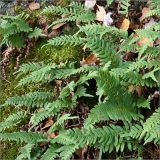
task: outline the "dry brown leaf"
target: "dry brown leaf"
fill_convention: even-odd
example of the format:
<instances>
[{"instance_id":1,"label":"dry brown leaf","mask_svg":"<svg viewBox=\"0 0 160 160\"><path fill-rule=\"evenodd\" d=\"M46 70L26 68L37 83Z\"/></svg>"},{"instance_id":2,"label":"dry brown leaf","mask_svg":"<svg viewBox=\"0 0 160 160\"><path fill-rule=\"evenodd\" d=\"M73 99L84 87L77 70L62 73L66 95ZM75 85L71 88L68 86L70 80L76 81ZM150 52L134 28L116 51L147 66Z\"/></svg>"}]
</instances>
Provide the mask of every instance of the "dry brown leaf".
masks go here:
<instances>
[{"instance_id":1,"label":"dry brown leaf","mask_svg":"<svg viewBox=\"0 0 160 160\"><path fill-rule=\"evenodd\" d=\"M97 58L96 54L93 54L89 55L86 59L82 58L84 59L80 62L82 66L87 65L96 65L97 63Z\"/></svg>"},{"instance_id":2,"label":"dry brown leaf","mask_svg":"<svg viewBox=\"0 0 160 160\"><path fill-rule=\"evenodd\" d=\"M36 10L40 8L40 4L39 3L31 2L29 5L29 9L32 10Z\"/></svg>"},{"instance_id":3,"label":"dry brown leaf","mask_svg":"<svg viewBox=\"0 0 160 160\"><path fill-rule=\"evenodd\" d=\"M66 24L64 23L60 23L55 25L52 27L52 30L54 30L58 29Z\"/></svg>"},{"instance_id":4,"label":"dry brown leaf","mask_svg":"<svg viewBox=\"0 0 160 160\"><path fill-rule=\"evenodd\" d=\"M54 30L48 34L48 38L52 38L57 36L60 35L61 31L60 33L60 30L56 29L58 30Z\"/></svg>"},{"instance_id":5,"label":"dry brown leaf","mask_svg":"<svg viewBox=\"0 0 160 160\"><path fill-rule=\"evenodd\" d=\"M48 139L54 138L58 135L54 132L50 134L48 134Z\"/></svg>"},{"instance_id":6,"label":"dry brown leaf","mask_svg":"<svg viewBox=\"0 0 160 160\"><path fill-rule=\"evenodd\" d=\"M89 9L93 9L96 4L96 0L85 0L85 7Z\"/></svg>"},{"instance_id":7,"label":"dry brown leaf","mask_svg":"<svg viewBox=\"0 0 160 160\"><path fill-rule=\"evenodd\" d=\"M45 129L49 127L53 124L53 122L52 118L49 118L48 121L47 121L42 129Z\"/></svg>"},{"instance_id":8,"label":"dry brown leaf","mask_svg":"<svg viewBox=\"0 0 160 160\"><path fill-rule=\"evenodd\" d=\"M142 96L143 88L142 86L137 86L136 89L136 91L139 97Z\"/></svg>"},{"instance_id":9,"label":"dry brown leaf","mask_svg":"<svg viewBox=\"0 0 160 160\"><path fill-rule=\"evenodd\" d=\"M130 21L129 20L125 18L122 23L120 29L124 30L128 30L130 23Z\"/></svg>"},{"instance_id":10,"label":"dry brown leaf","mask_svg":"<svg viewBox=\"0 0 160 160\"><path fill-rule=\"evenodd\" d=\"M97 5L97 9L98 8L96 12L96 20L98 21L102 21L103 23L104 19L105 15L106 17L106 12L104 7L102 6Z\"/></svg>"},{"instance_id":11,"label":"dry brown leaf","mask_svg":"<svg viewBox=\"0 0 160 160\"><path fill-rule=\"evenodd\" d=\"M153 42L151 42L149 38L145 37L142 38L137 41L137 45L139 45L141 47L148 43L149 43L149 46L152 47L153 47Z\"/></svg>"},{"instance_id":12,"label":"dry brown leaf","mask_svg":"<svg viewBox=\"0 0 160 160\"><path fill-rule=\"evenodd\" d=\"M150 8L144 7L142 10L142 16L140 17L140 21L144 21L142 20L145 19L146 15L150 10Z\"/></svg>"}]
</instances>

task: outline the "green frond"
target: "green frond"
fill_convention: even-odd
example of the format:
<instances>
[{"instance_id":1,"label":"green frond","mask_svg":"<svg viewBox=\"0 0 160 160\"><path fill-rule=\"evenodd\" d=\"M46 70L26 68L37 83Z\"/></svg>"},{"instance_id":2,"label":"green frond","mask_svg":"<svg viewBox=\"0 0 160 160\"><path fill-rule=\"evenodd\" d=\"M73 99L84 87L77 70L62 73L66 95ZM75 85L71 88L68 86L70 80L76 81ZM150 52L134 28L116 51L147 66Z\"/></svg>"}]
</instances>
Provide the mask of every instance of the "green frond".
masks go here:
<instances>
[{"instance_id":1,"label":"green frond","mask_svg":"<svg viewBox=\"0 0 160 160\"><path fill-rule=\"evenodd\" d=\"M74 145L66 145L68 146L63 146L58 149L57 151L61 153L60 154L59 157L63 160L69 160L73 154L76 150L77 148L78 150L78 146Z\"/></svg>"},{"instance_id":2,"label":"green frond","mask_svg":"<svg viewBox=\"0 0 160 160\"><path fill-rule=\"evenodd\" d=\"M127 17L128 15L128 11L130 4L130 0L122 0L120 5L121 9L120 13L125 14Z\"/></svg>"},{"instance_id":3,"label":"green frond","mask_svg":"<svg viewBox=\"0 0 160 160\"><path fill-rule=\"evenodd\" d=\"M52 160L57 158L58 157L60 156L57 154L58 146L54 144L50 145L49 147L43 155L42 155L41 159L44 160Z\"/></svg>"},{"instance_id":4,"label":"green frond","mask_svg":"<svg viewBox=\"0 0 160 160\"><path fill-rule=\"evenodd\" d=\"M29 33L28 37L31 38L38 38L39 36L43 36L42 31L42 29L36 27L31 33Z\"/></svg>"},{"instance_id":5,"label":"green frond","mask_svg":"<svg viewBox=\"0 0 160 160\"><path fill-rule=\"evenodd\" d=\"M115 49L116 49L114 45L111 42L104 39L100 39L99 37L93 37L89 38L89 39L86 45L87 45L87 46L94 54L95 52L97 56L100 60L102 64L104 64L108 62L109 61L110 61L114 64L120 63L119 62L119 58L117 57Z\"/></svg>"},{"instance_id":6,"label":"green frond","mask_svg":"<svg viewBox=\"0 0 160 160\"><path fill-rule=\"evenodd\" d=\"M123 152L125 144L124 140L125 139L120 136L126 131L122 127L113 125L109 126L105 126L102 128L94 128L94 127L87 129L79 129L67 130L67 131L62 133L55 138L55 141L62 144L67 145L72 145L72 144L76 146L78 145L79 148L84 147L84 145L96 146L94 147L99 148L100 148L104 151L103 152L109 151L110 153L115 147L116 151L117 151L121 150L119 151Z\"/></svg>"},{"instance_id":7,"label":"green frond","mask_svg":"<svg viewBox=\"0 0 160 160\"><path fill-rule=\"evenodd\" d=\"M38 70L32 72L28 75L20 80L17 86L18 87L26 85L31 83L35 83L42 82L44 83L48 81L52 70L53 69L57 66L53 65L53 66L51 65L47 65L43 67Z\"/></svg>"},{"instance_id":8,"label":"green frond","mask_svg":"<svg viewBox=\"0 0 160 160\"><path fill-rule=\"evenodd\" d=\"M76 35L70 36L72 35L66 35L58 37L52 39L48 41L48 44L53 45L57 45L55 46L60 45L67 45L68 44L76 46L76 45L80 45L84 43L85 43L86 40L83 38L79 37Z\"/></svg>"},{"instance_id":9,"label":"green frond","mask_svg":"<svg viewBox=\"0 0 160 160\"><path fill-rule=\"evenodd\" d=\"M45 105L45 104L50 102L52 100L53 96L53 94L48 92L31 92L25 95L12 97L6 100L6 103L5 101L4 106L8 105L21 106L26 106L37 107L41 107Z\"/></svg>"},{"instance_id":10,"label":"green frond","mask_svg":"<svg viewBox=\"0 0 160 160\"><path fill-rule=\"evenodd\" d=\"M159 128L160 124L160 108L159 108L145 121L147 122L144 122L143 126L143 130L140 136L142 139L144 136L145 143L155 140L159 140L158 141L160 140Z\"/></svg>"},{"instance_id":11,"label":"green frond","mask_svg":"<svg viewBox=\"0 0 160 160\"><path fill-rule=\"evenodd\" d=\"M20 132L6 133L0 133L0 140L3 141L8 141L6 140L11 141L16 141L17 143L21 142L22 144L22 142L31 143L35 143L43 141L47 141L47 137L41 133L27 132L26 132L22 131L24 132Z\"/></svg>"},{"instance_id":12,"label":"green frond","mask_svg":"<svg viewBox=\"0 0 160 160\"><path fill-rule=\"evenodd\" d=\"M101 121L112 120L121 120L125 122L126 121L131 122L134 118L134 120L138 120L140 117L137 112L136 112L134 104L133 106L133 101L130 96L122 95L118 100L116 97L114 101L110 100L108 100L104 103L101 103L97 105L92 109L91 110L89 114L87 119L85 121L84 126L87 127Z\"/></svg>"},{"instance_id":13,"label":"green frond","mask_svg":"<svg viewBox=\"0 0 160 160\"><path fill-rule=\"evenodd\" d=\"M21 120L22 120L27 117L27 113L22 111L19 111L19 112L12 114L6 119L2 122L0 124L0 132L1 132L7 129L8 128L16 126L17 124L21 122Z\"/></svg>"},{"instance_id":14,"label":"green frond","mask_svg":"<svg viewBox=\"0 0 160 160\"><path fill-rule=\"evenodd\" d=\"M105 26L98 24L86 24L88 25L80 26L79 25L79 29L78 33L81 32L83 32L87 35L91 36L100 35L101 38L103 35L110 34L108 35L112 34L111 35L113 34L115 37L115 35L121 37L125 38L126 36L127 38L127 32L122 30L117 29L116 27L110 26Z\"/></svg>"},{"instance_id":15,"label":"green frond","mask_svg":"<svg viewBox=\"0 0 160 160\"><path fill-rule=\"evenodd\" d=\"M31 154L30 156L33 146L35 145L33 144L28 144L24 146L25 147L20 148L20 155L17 155L19 156L15 159L18 160L22 160L28 158L26 159L31 159Z\"/></svg>"},{"instance_id":16,"label":"green frond","mask_svg":"<svg viewBox=\"0 0 160 160\"><path fill-rule=\"evenodd\" d=\"M19 74L20 77L21 74L25 74L31 72L36 71L42 68L47 66L47 65L42 63L38 63L30 62L31 63L23 64L21 65L18 71L14 72L17 73Z\"/></svg>"},{"instance_id":17,"label":"green frond","mask_svg":"<svg viewBox=\"0 0 160 160\"><path fill-rule=\"evenodd\" d=\"M57 121L51 126L48 132L48 133L52 133L59 127L64 128L64 122L67 120L73 119L77 119L79 117L77 116L72 116L69 114L65 114L61 116L59 116L57 117Z\"/></svg>"}]
</instances>

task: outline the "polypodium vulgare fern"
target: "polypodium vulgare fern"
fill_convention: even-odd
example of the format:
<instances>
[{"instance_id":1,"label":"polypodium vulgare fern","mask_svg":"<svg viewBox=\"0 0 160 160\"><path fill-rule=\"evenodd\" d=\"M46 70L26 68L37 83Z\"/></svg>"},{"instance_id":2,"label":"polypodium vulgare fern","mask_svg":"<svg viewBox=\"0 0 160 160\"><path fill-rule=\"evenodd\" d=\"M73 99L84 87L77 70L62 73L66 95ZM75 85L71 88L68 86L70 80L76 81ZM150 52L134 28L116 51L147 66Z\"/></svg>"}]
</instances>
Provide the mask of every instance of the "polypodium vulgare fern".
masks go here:
<instances>
[{"instance_id":1,"label":"polypodium vulgare fern","mask_svg":"<svg viewBox=\"0 0 160 160\"><path fill-rule=\"evenodd\" d=\"M45 160L58 158L65 159L70 159L78 149L88 146L98 150L99 159L103 158L103 153L107 153L116 152L123 156L121 153L136 151L139 146L143 148L146 143L151 142L156 144L160 143L159 125L160 121L159 114L159 106L156 102L153 108L152 105L155 95L150 92L151 89L157 92L159 85L159 72L160 68L158 59L160 55L159 46L149 45L150 42L140 46L136 42L141 39L143 35L153 42L158 38L159 34L158 30L154 29L154 26L146 29L136 30L138 37L132 35L128 37L127 31L122 30L111 26L106 27L99 24L86 24L83 26L79 26L79 31L74 35L66 35L55 38L48 41L49 45L70 45L85 46L90 53L94 53L100 62L97 64L86 64L81 66L70 62L63 64L48 64L30 63L22 66L17 73L24 76L19 82L18 87L25 85L29 85L33 83L45 84L59 81L64 84L60 87L60 92L57 96L53 96L51 92L36 92L10 98L2 106L11 105L17 106L22 109L26 107L35 108L34 113L28 115L30 119L30 126L27 132L4 133L8 126L3 125L8 123L12 124L16 121L25 116L31 110L28 110L21 115L19 111L15 116L16 118L11 118L7 121L1 122L0 127L2 126L0 137L1 140L12 140L25 142L28 144L22 148L20 157L24 158L32 159L34 152L38 151L37 157ZM50 7L46 8L44 12L54 12L60 14L66 14L70 16L74 16L78 13L83 14L84 7L75 3L70 6L72 8ZM81 102L89 106L89 110L85 118L83 110L79 116ZM44 127L40 127L46 119L52 119L51 123L48 130ZM125 60L123 56L130 53L138 55L132 60ZM28 145L27 155L23 151ZM149 110L152 114L146 114L143 112ZM46 146L40 148L40 143ZM74 111L77 109L77 113Z\"/></svg>"}]
</instances>

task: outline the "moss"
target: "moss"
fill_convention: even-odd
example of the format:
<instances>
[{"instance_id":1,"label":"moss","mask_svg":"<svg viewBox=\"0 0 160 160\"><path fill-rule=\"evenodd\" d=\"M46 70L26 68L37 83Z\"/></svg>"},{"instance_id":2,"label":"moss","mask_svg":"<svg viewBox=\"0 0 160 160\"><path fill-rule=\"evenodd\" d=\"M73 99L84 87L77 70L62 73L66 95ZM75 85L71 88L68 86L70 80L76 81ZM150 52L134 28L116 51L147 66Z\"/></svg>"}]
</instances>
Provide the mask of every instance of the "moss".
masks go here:
<instances>
[{"instance_id":1,"label":"moss","mask_svg":"<svg viewBox=\"0 0 160 160\"><path fill-rule=\"evenodd\" d=\"M0 143L1 151L0 159L3 160L11 160L16 159L18 152L20 146L21 148L21 145L10 142L5 143L7 142L3 143Z\"/></svg>"},{"instance_id":2,"label":"moss","mask_svg":"<svg viewBox=\"0 0 160 160\"><path fill-rule=\"evenodd\" d=\"M41 40L41 41L37 43L30 54L34 55L36 54L35 58L33 60L36 62L43 61L45 63L57 63L69 61L76 61L80 60L81 54L80 56L81 49L73 46L59 46L45 45L46 44L46 40Z\"/></svg>"}]
</instances>

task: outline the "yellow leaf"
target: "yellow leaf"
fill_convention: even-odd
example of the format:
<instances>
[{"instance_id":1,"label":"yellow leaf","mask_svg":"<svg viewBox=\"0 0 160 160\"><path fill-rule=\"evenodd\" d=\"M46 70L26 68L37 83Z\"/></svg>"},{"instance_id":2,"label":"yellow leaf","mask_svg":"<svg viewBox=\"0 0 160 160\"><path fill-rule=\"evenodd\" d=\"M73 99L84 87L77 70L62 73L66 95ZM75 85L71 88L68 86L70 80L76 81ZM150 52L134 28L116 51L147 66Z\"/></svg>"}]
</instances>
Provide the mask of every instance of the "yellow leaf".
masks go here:
<instances>
[{"instance_id":1,"label":"yellow leaf","mask_svg":"<svg viewBox=\"0 0 160 160\"><path fill-rule=\"evenodd\" d=\"M104 19L105 15L106 17L106 12L104 7L102 6L97 5L97 9L98 8L96 12L96 20L98 21L102 21L103 23Z\"/></svg>"},{"instance_id":2,"label":"yellow leaf","mask_svg":"<svg viewBox=\"0 0 160 160\"><path fill-rule=\"evenodd\" d=\"M123 21L121 26L120 29L124 30L128 30L130 23L130 21L129 20L125 18Z\"/></svg>"}]
</instances>

